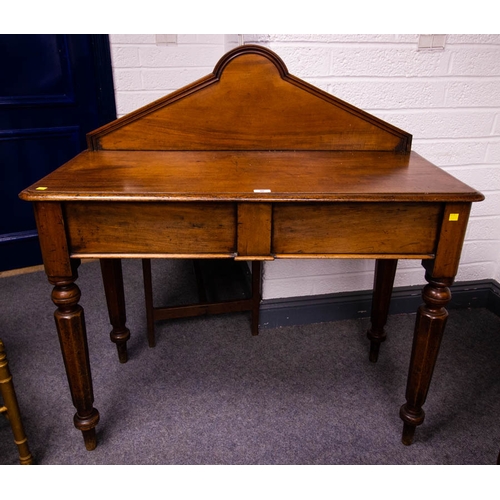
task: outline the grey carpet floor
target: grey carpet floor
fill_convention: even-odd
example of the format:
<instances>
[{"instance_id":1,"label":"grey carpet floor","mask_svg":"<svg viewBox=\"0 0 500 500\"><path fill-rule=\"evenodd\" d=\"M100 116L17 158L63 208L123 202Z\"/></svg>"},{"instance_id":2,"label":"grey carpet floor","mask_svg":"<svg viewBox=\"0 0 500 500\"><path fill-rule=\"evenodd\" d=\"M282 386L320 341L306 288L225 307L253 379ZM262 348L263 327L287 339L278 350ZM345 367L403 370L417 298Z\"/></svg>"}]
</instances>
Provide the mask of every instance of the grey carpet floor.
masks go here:
<instances>
[{"instance_id":1,"label":"grey carpet floor","mask_svg":"<svg viewBox=\"0 0 500 500\"><path fill-rule=\"evenodd\" d=\"M426 421L417 430L414 444L408 447L401 444L402 423L398 413L404 397L415 315L395 315L388 318L388 340L383 344L379 361L374 364L368 362L367 319L332 322L262 330L258 337L251 337L249 313L241 313L170 321L157 325L157 346L152 349L147 346L140 261L125 261L124 266L128 323L131 333L128 364L119 364L115 347L109 340L109 325L97 261L81 265L79 283L86 316L96 406L102 415L98 428L98 448L86 452L80 432L73 427L74 414L56 334L49 285L43 272L0 278L0 336L5 344L30 446L37 464L454 464L494 464L500 448L500 318L485 309L452 310L425 409ZM189 266L185 261L159 261L154 263L155 289L160 281L169 285L156 292L161 303L193 300ZM0 464L17 464L17 453L7 421L0 419Z\"/></svg>"}]
</instances>

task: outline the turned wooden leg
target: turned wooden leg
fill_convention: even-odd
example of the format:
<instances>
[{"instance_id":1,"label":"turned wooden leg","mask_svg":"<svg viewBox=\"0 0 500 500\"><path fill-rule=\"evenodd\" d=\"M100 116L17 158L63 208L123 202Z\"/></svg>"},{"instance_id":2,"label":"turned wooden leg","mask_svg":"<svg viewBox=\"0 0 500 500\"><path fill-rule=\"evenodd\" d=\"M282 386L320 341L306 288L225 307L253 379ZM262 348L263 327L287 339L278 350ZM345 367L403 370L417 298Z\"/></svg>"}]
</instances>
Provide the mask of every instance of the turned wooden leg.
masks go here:
<instances>
[{"instance_id":1,"label":"turned wooden leg","mask_svg":"<svg viewBox=\"0 0 500 500\"><path fill-rule=\"evenodd\" d=\"M117 348L119 360L122 364L128 361L127 346L127 342L130 337L130 332L126 325L126 313L121 259L100 259L101 269L110 322L113 328L110 334L111 341L115 343Z\"/></svg>"},{"instance_id":2,"label":"turned wooden leg","mask_svg":"<svg viewBox=\"0 0 500 500\"><path fill-rule=\"evenodd\" d=\"M12 378L9 368L4 346L3 342L0 339L0 392L5 406L0 408L0 412L5 414L10 423L14 438L14 441L18 448L19 454L19 460L21 465L29 465L33 463L33 459L28 444L27 439L22 422L20 412Z\"/></svg>"},{"instance_id":3,"label":"turned wooden leg","mask_svg":"<svg viewBox=\"0 0 500 500\"><path fill-rule=\"evenodd\" d=\"M94 397L93 392L89 358L84 313L83 308L78 304L81 294L79 288L74 282L77 276L75 264L73 275L66 277L49 277L50 282L55 286L52 293L52 299L57 308L54 314L60 343L73 402L77 411L74 417L74 426L82 432L87 450L92 450L97 446L95 428L99 420L99 413L93 406Z\"/></svg>"},{"instance_id":4,"label":"turned wooden leg","mask_svg":"<svg viewBox=\"0 0 500 500\"><path fill-rule=\"evenodd\" d=\"M255 259L252 263L252 308L251 327L252 335L257 336L259 333L259 317L261 297L261 284L262 262Z\"/></svg>"},{"instance_id":5,"label":"turned wooden leg","mask_svg":"<svg viewBox=\"0 0 500 500\"><path fill-rule=\"evenodd\" d=\"M155 347L156 343L155 334L154 307L153 302L153 294L152 279L151 260L149 259L142 259L143 276L145 296L147 326L147 334L149 347Z\"/></svg>"},{"instance_id":6,"label":"turned wooden leg","mask_svg":"<svg viewBox=\"0 0 500 500\"><path fill-rule=\"evenodd\" d=\"M386 324L389 310L392 291L397 265L397 259L378 259L376 261L371 316L371 327L366 334L370 341L370 349L369 360L375 363L378 359L378 355L381 343L386 340L386 333L384 328Z\"/></svg>"},{"instance_id":7,"label":"turned wooden leg","mask_svg":"<svg viewBox=\"0 0 500 500\"><path fill-rule=\"evenodd\" d=\"M406 446L412 443L416 427L423 423L425 414L422 407L426 399L437 357L448 314L445 307L452 297L449 287L454 282L452 278L437 279L426 275L426 279L429 284L424 287L422 294L424 303L419 309L417 314L406 394L406 403L401 407L400 415L404 423L402 441Z\"/></svg>"}]
</instances>

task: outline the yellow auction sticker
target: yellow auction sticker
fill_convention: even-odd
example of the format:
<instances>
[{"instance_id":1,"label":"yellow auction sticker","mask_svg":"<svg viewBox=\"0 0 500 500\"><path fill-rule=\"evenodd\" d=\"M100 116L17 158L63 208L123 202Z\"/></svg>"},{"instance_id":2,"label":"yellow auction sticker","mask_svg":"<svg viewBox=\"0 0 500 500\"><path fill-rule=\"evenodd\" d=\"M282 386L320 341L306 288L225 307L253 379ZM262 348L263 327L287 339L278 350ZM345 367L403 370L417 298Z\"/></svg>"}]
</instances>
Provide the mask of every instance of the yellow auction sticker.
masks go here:
<instances>
[{"instance_id":1,"label":"yellow auction sticker","mask_svg":"<svg viewBox=\"0 0 500 500\"><path fill-rule=\"evenodd\" d=\"M36 190L43 191L47 189L47 187L37 187Z\"/></svg>"},{"instance_id":2,"label":"yellow auction sticker","mask_svg":"<svg viewBox=\"0 0 500 500\"><path fill-rule=\"evenodd\" d=\"M457 213L450 213L449 217L449 221L458 221L459 217L459 214Z\"/></svg>"}]
</instances>

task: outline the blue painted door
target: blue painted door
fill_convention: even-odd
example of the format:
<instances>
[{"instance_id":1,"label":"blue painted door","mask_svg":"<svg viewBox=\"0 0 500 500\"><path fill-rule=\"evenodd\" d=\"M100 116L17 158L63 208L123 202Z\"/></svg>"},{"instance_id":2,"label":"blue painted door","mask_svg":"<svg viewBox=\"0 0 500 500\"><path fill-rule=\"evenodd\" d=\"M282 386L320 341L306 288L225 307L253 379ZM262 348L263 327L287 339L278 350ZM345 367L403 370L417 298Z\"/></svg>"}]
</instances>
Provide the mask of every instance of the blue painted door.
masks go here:
<instances>
[{"instance_id":1,"label":"blue painted door","mask_svg":"<svg viewBox=\"0 0 500 500\"><path fill-rule=\"evenodd\" d=\"M41 258L32 206L18 198L19 192L56 168L86 148L85 134L116 117L108 38L104 35L0 35L0 271L40 264Z\"/></svg>"}]
</instances>

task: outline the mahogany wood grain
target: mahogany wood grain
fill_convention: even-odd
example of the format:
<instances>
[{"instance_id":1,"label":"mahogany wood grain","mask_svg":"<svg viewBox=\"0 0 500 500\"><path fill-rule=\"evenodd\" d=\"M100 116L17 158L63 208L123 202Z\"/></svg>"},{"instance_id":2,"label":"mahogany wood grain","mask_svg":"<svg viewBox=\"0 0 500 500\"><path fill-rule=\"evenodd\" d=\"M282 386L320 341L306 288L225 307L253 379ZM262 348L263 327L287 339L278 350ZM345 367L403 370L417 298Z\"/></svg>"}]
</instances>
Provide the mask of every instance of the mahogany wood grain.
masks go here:
<instances>
[{"instance_id":1,"label":"mahogany wood grain","mask_svg":"<svg viewBox=\"0 0 500 500\"><path fill-rule=\"evenodd\" d=\"M88 350L86 329L83 308L78 304L81 295L79 287L75 283L78 276L77 269L81 260L70 259L63 212L60 204L56 202L35 203L35 214L45 270L49 281L54 287L52 293L52 300L57 307L54 316L60 344L73 403L77 411L74 417L74 424L82 433L87 450L93 450L97 444L95 428L99 420L99 411L93 407L94 398Z\"/></svg>"},{"instance_id":2,"label":"mahogany wood grain","mask_svg":"<svg viewBox=\"0 0 500 500\"><path fill-rule=\"evenodd\" d=\"M415 327L406 394L406 403L400 408L400 415L404 423L402 443L409 446L413 441L416 427L424 422L425 413L422 407L426 400L431 380L448 315L445 307L451 299L451 294L449 288L453 280L451 278L438 280L426 274L427 285L423 288L422 297L425 303L418 309Z\"/></svg>"},{"instance_id":3,"label":"mahogany wood grain","mask_svg":"<svg viewBox=\"0 0 500 500\"><path fill-rule=\"evenodd\" d=\"M199 316L211 314L219 314L229 312L233 312L248 311L252 309L252 299L242 299L240 300L215 302L195 304L192 304L181 306L161 307L155 308L155 321L177 318L181 318Z\"/></svg>"},{"instance_id":4,"label":"mahogany wood grain","mask_svg":"<svg viewBox=\"0 0 500 500\"><path fill-rule=\"evenodd\" d=\"M434 254L437 241L437 229L442 209L439 204L393 203L294 204L284 203L275 205L273 217L274 223L273 231L272 250L274 254L312 254L316 253L351 254Z\"/></svg>"},{"instance_id":5,"label":"mahogany wood grain","mask_svg":"<svg viewBox=\"0 0 500 500\"><path fill-rule=\"evenodd\" d=\"M481 194L415 153L403 154L389 152L259 151L152 152L148 151L86 151L22 192L19 196L28 201L245 201L253 202L322 201L368 202L372 201L465 202L479 201L483 199Z\"/></svg>"},{"instance_id":6,"label":"mahogany wood grain","mask_svg":"<svg viewBox=\"0 0 500 500\"><path fill-rule=\"evenodd\" d=\"M238 203L238 218L237 249L238 257L247 260L254 258L267 258L271 257L271 238L272 216L272 205L260 203Z\"/></svg>"},{"instance_id":7,"label":"mahogany wood grain","mask_svg":"<svg viewBox=\"0 0 500 500\"><path fill-rule=\"evenodd\" d=\"M432 264L431 275L437 277L452 278L457 274L461 251L466 231L471 207L470 203L449 203L446 204L442 219L439 238L439 244L436 253L436 257L434 261L426 263L425 268L429 269Z\"/></svg>"},{"instance_id":8,"label":"mahogany wood grain","mask_svg":"<svg viewBox=\"0 0 500 500\"><path fill-rule=\"evenodd\" d=\"M447 316L445 306L450 298L449 288L457 272L471 204L485 197L411 150L411 135L289 74L281 58L265 47L241 46L225 54L210 75L88 134L88 149L19 194L21 198L34 204L45 268L50 282L54 285L53 300L57 306L56 319L76 414L75 425L83 432L87 448L95 447L95 428L100 414L94 408L83 311L78 303L80 297L73 260L86 256L113 260L103 265L111 321L117 337L127 343L121 279L116 258L217 258L256 259L252 269L260 268L259 260L282 258L374 258L378 260L372 326L369 332L373 353L385 336L384 328L397 259L422 259L428 283L423 292L424 303L417 315L405 402L400 413L404 423L403 442L408 445L424 417L423 409ZM260 298L260 276L254 272L254 321L259 321L255 306Z\"/></svg>"},{"instance_id":9,"label":"mahogany wood grain","mask_svg":"<svg viewBox=\"0 0 500 500\"><path fill-rule=\"evenodd\" d=\"M151 263L151 259L147 258L143 258L142 261L143 279L145 295L146 316L147 328L148 347L155 347L156 343L155 328L155 316L153 292L152 272Z\"/></svg>"},{"instance_id":10,"label":"mahogany wood grain","mask_svg":"<svg viewBox=\"0 0 500 500\"><path fill-rule=\"evenodd\" d=\"M121 261L120 259L101 259L100 263L110 322L113 328L110 334L111 341L116 344L120 362L125 363L128 359L126 344L130 337L130 332L126 325L126 317L125 300L123 279Z\"/></svg>"},{"instance_id":11,"label":"mahogany wood grain","mask_svg":"<svg viewBox=\"0 0 500 500\"><path fill-rule=\"evenodd\" d=\"M397 259L376 259L373 294L371 314L371 328L368 330L367 335L370 341L370 353L369 358L372 363L377 361L381 343L386 340L386 332L384 328L386 324L388 316L392 291L397 265Z\"/></svg>"},{"instance_id":12,"label":"mahogany wood grain","mask_svg":"<svg viewBox=\"0 0 500 500\"><path fill-rule=\"evenodd\" d=\"M252 286L251 297L213 302L209 302L206 296L205 289L202 283L199 261L194 260L194 265L197 270L198 291L200 302L196 304L190 304L179 306L156 306L154 301L151 259L142 259L146 309L148 345L153 348L156 344L155 322L163 320L191 317L204 315L246 311L251 311L251 331L254 336L259 334L259 310L261 298L261 278L262 266L259 260L252 260Z\"/></svg>"},{"instance_id":13,"label":"mahogany wood grain","mask_svg":"<svg viewBox=\"0 0 500 500\"><path fill-rule=\"evenodd\" d=\"M68 238L72 254L100 255L124 253L129 254L200 254L223 254L231 256L235 253L236 229L236 207L232 204L223 204L183 203L179 204L165 203L137 203L74 202L65 204Z\"/></svg>"},{"instance_id":14,"label":"mahogany wood grain","mask_svg":"<svg viewBox=\"0 0 500 500\"><path fill-rule=\"evenodd\" d=\"M61 204L56 202L34 203L34 212L39 235L39 239L45 271L49 280L53 284L59 281L64 281L64 276L73 276L73 268L70 260L64 220Z\"/></svg>"},{"instance_id":15,"label":"mahogany wood grain","mask_svg":"<svg viewBox=\"0 0 500 500\"><path fill-rule=\"evenodd\" d=\"M287 150L361 150L408 151L411 143L411 135L346 103L295 77L290 77L285 65L276 55L261 47L247 45L223 57L211 75L94 132L89 135L89 144L93 149L116 150Z\"/></svg>"},{"instance_id":16,"label":"mahogany wood grain","mask_svg":"<svg viewBox=\"0 0 500 500\"><path fill-rule=\"evenodd\" d=\"M83 308L78 304L81 294L79 287L74 282L77 277L76 269L77 265L75 263L73 274L54 282L55 286L52 292L52 300L57 307L54 315L62 353L74 405L77 411L74 417L74 424L82 433L87 450L94 450L97 444L95 428L99 420L99 413L93 406L94 398L85 322Z\"/></svg>"}]
</instances>

